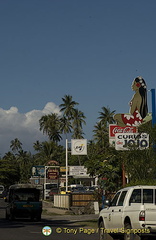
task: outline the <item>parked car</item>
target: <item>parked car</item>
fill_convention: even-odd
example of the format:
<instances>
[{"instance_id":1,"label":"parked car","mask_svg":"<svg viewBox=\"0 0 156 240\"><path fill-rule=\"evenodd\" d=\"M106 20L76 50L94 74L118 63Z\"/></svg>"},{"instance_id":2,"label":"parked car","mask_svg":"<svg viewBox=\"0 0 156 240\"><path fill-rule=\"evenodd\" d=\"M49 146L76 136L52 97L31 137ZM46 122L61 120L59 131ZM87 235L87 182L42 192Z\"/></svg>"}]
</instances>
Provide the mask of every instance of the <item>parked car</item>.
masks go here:
<instances>
[{"instance_id":1,"label":"parked car","mask_svg":"<svg viewBox=\"0 0 156 240\"><path fill-rule=\"evenodd\" d=\"M86 186L85 188L86 192L93 192L97 189L93 186Z\"/></svg>"},{"instance_id":2,"label":"parked car","mask_svg":"<svg viewBox=\"0 0 156 240\"><path fill-rule=\"evenodd\" d=\"M66 187L60 187L59 190L59 194L67 194L65 193L70 194L71 193L71 189L72 188L68 187L68 191L66 193Z\"/></svg>"},{"instance_id":3,"label":"parked car","mask_svg":"<svg viewBox=\"0 0 156 240\"><path fill-rule=\"evenodd\" d=\"M84 187L73 187L71 191L73 193L85 193L86 191Z\"/></svg>"},{"instance_id":4,"label":"parked car","mask_svg":"<svg viewBox=\"0 0 156 240\"><path fill-rule=\"evenodd\" d=\"M49 193L49 199L53 201L54 200L54 196L55 194L59 194L59 188L52 188Z\"/></svg>"}]
</instances>

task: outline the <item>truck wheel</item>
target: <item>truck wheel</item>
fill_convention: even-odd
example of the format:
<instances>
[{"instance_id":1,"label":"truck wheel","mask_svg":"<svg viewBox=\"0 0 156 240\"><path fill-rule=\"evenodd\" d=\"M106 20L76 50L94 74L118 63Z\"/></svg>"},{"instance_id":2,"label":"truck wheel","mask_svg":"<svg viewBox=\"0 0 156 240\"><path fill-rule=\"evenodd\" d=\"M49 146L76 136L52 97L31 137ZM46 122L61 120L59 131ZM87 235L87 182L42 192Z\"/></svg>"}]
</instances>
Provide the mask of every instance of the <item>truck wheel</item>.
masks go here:
<instances>
[{"instance_id":1,"label":"truck wheel","mask_svg":"<svg viewBox=\"0 0 156 240\"><path fill-rule=\"evenodd\" d=\"M105 233L104 231L105 227L103 221L101 221L99 225L99 240L108 240L108 233Z\"/></svg>"},{"instance_id":2,"label":"truck wheel","mask_svg":"<svg viewBox=\"0 0 156 240\"><path fill-rule=\"evenodd\" d=\"M34 215L31 215L30 217L31 221L34 221Z\"/></svg>"},{"instance_id":3,"label":"truck wheel","mask_svg":"<svg viewBox=\"0 0 156 240\"><path fill-rule=\"evenodd\" d=\"M7 210L5 216L6 220L9 220L9 215L7 214Z\"/></svg>"},{"instance_id":4,"label":"truck wheel","mask_svg":"<svg viewBox=\"0 0 156 240\"><path fill-rule=\"evenodd\" d=\"M10 214L10 219L11 221L15 220L15 217L13 213Z\"/></svg>"},{"instance_id":5,"label":"truck wheel","mask_svg":"<svg viewBox=\"0 0 156 240\"><path fill-rule=\"evenodd\" d=\"M131 230L132 228L130 223L125 223L124 229L125 231L124 236L124 240L134 240L134 233L131 233Z\"/></svg>"},{"instance_id":6,"label":"truck wheel","mask_svg":"<svg viewBox=\"0 0 156 240\"><path fill-rule=\"evenodd\" d=\"M38 215L37 215L36 219L38 220L36 221L41 221L41 214L40 214Z\"/></svg>"}]
</instances>

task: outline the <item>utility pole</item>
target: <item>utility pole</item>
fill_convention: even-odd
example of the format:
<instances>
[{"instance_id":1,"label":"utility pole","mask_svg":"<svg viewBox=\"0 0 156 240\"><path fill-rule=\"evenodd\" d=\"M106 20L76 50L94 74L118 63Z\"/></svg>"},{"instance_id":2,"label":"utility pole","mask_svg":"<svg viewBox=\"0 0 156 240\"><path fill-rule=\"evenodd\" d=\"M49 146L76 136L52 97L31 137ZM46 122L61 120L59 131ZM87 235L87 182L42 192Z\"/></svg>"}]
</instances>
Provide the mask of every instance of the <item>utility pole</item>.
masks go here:
<instances>
[{"instance_id":1,"label":"utility pole","mask_svg":"<svg viewBox=\"0 0 156 240\"><path fill-rule=\"evenodd\" d=\"M151 89L152 99L152 126L153 128L156 123L156 106L155 102L156 104L155 99L155 89Z\"/></svg>"}]
</instances>

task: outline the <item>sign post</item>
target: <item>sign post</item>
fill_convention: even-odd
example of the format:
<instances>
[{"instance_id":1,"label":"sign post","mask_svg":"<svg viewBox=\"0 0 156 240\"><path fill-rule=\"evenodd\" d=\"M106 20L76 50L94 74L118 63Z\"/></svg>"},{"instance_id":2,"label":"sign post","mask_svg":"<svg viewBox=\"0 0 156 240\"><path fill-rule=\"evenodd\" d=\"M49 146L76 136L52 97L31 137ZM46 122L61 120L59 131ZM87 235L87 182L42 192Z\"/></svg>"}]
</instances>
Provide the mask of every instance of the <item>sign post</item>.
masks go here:
<instances>
[{"instance_id":1,"label":"sign post","mask_svg":"<svg viewBox=\"0 0 156 240\"><path fill-rule=\"evenodd\" d=\"M156 111L155 98L155 89L151 89L152 99L152 124L153 128L156 123Z\"/></svg>"},{"instance_id":2,"label":"sign post","mask_svg":"<svg viewBox=\"0 0 156 240\"><path fill-rule=\"evenodd\" d=\"M66 139L66 193L68 190L68 139Z\"/></svg>"},{"instance_id":3,"label":"sign post","mask_svg":"<svg viewBox=\"0 0 156 240\"><path fill-rule=\"evenodd\" d=\"M74 155L87 155L87 139L72 139L71 142L71 154ZM68 139L66 139L66 193L68 190Z\"/></svg>"}]
</instances>

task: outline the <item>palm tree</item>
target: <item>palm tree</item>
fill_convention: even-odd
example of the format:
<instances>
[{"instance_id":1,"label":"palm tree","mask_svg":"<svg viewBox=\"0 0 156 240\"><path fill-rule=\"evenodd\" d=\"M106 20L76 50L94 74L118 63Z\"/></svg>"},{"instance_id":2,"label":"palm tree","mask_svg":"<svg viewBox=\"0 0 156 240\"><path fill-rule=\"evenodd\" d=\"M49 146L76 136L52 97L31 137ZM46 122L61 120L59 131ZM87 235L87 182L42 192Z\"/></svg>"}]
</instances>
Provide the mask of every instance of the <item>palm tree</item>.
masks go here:
<instances>
[{"instance_id":1,"label":"palm tree","mask_svg":"<svg viewBox=\"0 0 156 240\"><path fill-rule=\"evenodd\" d=\"M40 127L40 131L43 130L43 134L46 133L44 134L48 134L49 127L50 115L51 114L42 116L40 120L39 121Z\"/></svg>"},{"instance_id":2,"label":"palm tree","mask_svg":"<svg viewBox=\"0 0 156 240\"><path fill-rule=\"evenodd\" d=\"M46 133L48 135L49 139L57 143L58 142L62 139L61 135L59 134L61 133L60 130L60 119L58 115L59 114L53 113L51 114L40 117L42 118L39 121L40 126L40 130L43 130L43 133Z\"/></svg>"},{"instance_id":3,"label":"palm tree","mask_svg":"<svg viewBox=\"0 0 156 240\"><path fill-rule=\"evenodd\" d=\"M109 124L115 123L114 118L113 120L113 116L115 112L116 111L112 111L112 113L109 107L105 108L107 107L102 107L102 112L98 112L100 113L100 117L97 119L101 119L100 120L105 127L108 127Z\"/></svg>"},{"instance_id":4,"label":"palm tree","mask_svg":"<svg viewBox=\"0 0 156 240\"><path fill-rule=\"evenodd\" d=\"M97 142L98 143L100 147L102 147L106 145L107 142L108 144L108 129L104 126L102 122L101 121L97 123L96 124L94 127L95 129L93 130L94 134L94 137Z\"/></svg>"},{"instance_id":5,"label":"palm tree","mask_svg":"<svg viewBox=\"0 0 156 240\"><path fill-rule=\"evenodd\" d=\"M75 105L78 105L78 103L74 101L73 100L71 95L65 95L63 99L62 97L63 103L58 106L62 109L59 110L64 113L62 114L67 117L69 121L70 120L73 118L73 114Z\"/></svg>"},{"instance_id":6,"label":"palm tree","mask_svg":"<svg viewBox=\"0 0 156 240\"><path fill-rule=\"evenodd\" d=\"M9 186L18 182L19 182L20 179L19 168L15 155L11 152L7 152L1 160L0 158L0 180L1 184L8 186Z\"/></svg>"},{"instance_id":7,"label":"palm tree","mask_svg":"<svg viewBox=\"0 0 156 240\"><path fill-rule=\"evenodd\" d=\"M14 153L15 152L21 150L22 150L22 144L17 137L16 139L15 137L15 139L11 141L11 143L10 147Z\"/></svg>"},{"instance_id":8,"label":"palm tree","mask_svg":"<svg viewBox=\"0 0 156 240\"><path fill-rule=\"evenodd\" d=\"M37 154L35 156L35 163L40 165L44 164L43 165L47 164L50 160L55 160L61 162L62 162L62 158L64 161L64 150L63 146L59 145L58 145L54 142L50 141L46 141L41 143L41 147Z\"/></svg>"},{"instance_id":9,"label":"palm tree","mask_svg":"<svg viewBox=\"0 0 156 240\"><path fill-rule=\"evenodd\" d=\"M33 147L35 150L36 151L40 151L42 147L42 145L38 140L34 143Z\"/></svg>"},{"instance_id":10,"label":"palm tree","mask_svg":"<svg viewBox=\"0 0 156 240\"><path fill-rule=\"evenodd\" d=\"M72 125L73 129L73 133L72 137L76 139L83 138L82 134L83 136L82 126L83 124L87 124L86 123L84 119L87 117L85 117L83 112L77 109L75 109L73 113L73 120Z\"/></svg>"},{"instance_id":11,"label":"palm tree","mask_svg":"<svg viewBox=\"0 0 156 240\"><path fill-rule=\"evenodd\" d=\"M32 158L31 154L26 151L20 150L16 156L17 161L19 165L20 173L20 181L21 183L25 183L29 181L32 165L33 165Z\"/></svg>"},{"instance_id":12,"label":"palm tree","mask_svg":"<svg viewBox=\"0 0 156 240\"><path fill-rule=\"evenodd\" d=\"M66 134L66 138L67 138L67 133L71 133L71 129L72 125L71 127L71 122L68 120L66 116L62 116L64 117L60 118L60 129L61 133L62 133Z\"/></svg>"}]
</instances>

